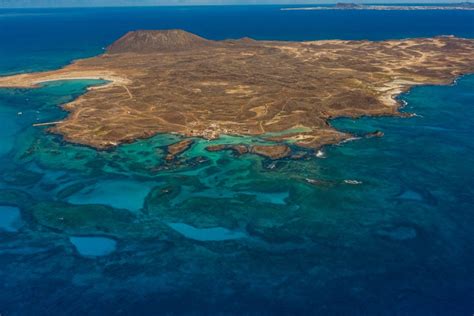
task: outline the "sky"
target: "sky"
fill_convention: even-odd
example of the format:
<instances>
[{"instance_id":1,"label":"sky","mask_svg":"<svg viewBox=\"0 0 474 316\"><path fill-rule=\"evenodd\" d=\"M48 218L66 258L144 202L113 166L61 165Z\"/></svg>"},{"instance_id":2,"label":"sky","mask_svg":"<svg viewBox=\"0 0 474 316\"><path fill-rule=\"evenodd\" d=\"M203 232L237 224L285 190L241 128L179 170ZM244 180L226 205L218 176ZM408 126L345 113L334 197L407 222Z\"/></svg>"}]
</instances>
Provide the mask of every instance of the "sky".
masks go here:
<instances>
[{"instance_id":1,"label":"sky","mask_svg":"<svg viewBox=\"0 0 474 316\"><path fill-rule=\"evenodd\" d=\"M225 5L248 4L317 4L343 2L366 3L458 3L466 0L0 0L0 8L15 8L48 7L70 7L111 6L135 6L158 5Z\"/></svg>"}]
</instances>

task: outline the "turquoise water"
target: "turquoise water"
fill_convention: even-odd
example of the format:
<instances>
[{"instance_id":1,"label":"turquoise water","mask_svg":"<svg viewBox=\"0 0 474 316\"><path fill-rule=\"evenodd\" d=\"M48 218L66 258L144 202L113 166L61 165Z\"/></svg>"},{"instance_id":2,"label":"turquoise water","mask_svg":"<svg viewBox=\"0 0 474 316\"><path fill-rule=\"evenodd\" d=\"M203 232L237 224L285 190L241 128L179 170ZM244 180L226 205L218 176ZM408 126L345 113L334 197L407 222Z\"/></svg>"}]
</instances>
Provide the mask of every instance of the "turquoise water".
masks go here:
<instances>
[{"instance_id":1,"label":"turquoise water","mask_svg":"<svg viewBox=\"0 0 474 316\"><path fill-rule=\"evenodd\" d=\"M9 232L17 232L19 228L21 225L21 218L20 211L19 209L15 207L5 206L0 206L0 231Z\"/></svg>"},{"instance_id":2,"label":"turquoise water","mask_svg":"<svg viewBox=\"0 0 474 316\"><path fill-rule=\"evenodd\" d=\"M202 228L196 228L190 225L182 223L168 223L169 226L187 238L199 241L222 241L234 239L238 239L243 238L247 236L244 232L234 231L224 228L220 227Z\"/></svg>"},{"instance_id":3,"label":"turquoise water","mask_svg":"<svg viewBox=\"0 0 474 316\"><path fill-rule=\"evenodd\" d=\"M80 255L87 257L96 257L105 256L109 255L115 251L116 247L116 241L112 239L104 237L93 237L89 236L85 237L79 236L74 237L69 237L70 241L74 246Z\"/></svg>"},{"instance_id":4,"label":"turquoise water","mask_svg":"<svg viewBox=\"0 0 474 316\"><path fill-rule=\"evenodd\" d=\"M86 315L227 314L394 315L472 315L474 292L474 140L474 76L464 76L453 85L417 87L400 97L408 103L404 111L418 114L409 118L389 117L333 120L332 125L359 136L378 129L386 134L381 138L364 138L322 149L323 155L303 160L284 160L273 163L252 154L236 158L229 152L205 152L208 141L199 140L173 164L165 164L165 146L180 139L175 135L160 135L105 151L74 145L31 124L57 120L67 115L58 107L83 93L88 86L103 83L99 81L52 82L38 89L0 89L0 294L1 315ZM100 48L125 29L171 25L206 31L206 27L223 25L209 37L221 38L248 35L264 38L382 38L451 33L473 37L472 13L443 13L407 12L338 13L330 16L308 12L286 16L274 7L234 8L170 8L158 10L114 9L104 17L104 9L36 11L29 12L27 29L24 15L1 16L0 24L17 30L8 34L0 27L2 42L0 64L1 73L54 68L74 58L100 52ZM212 143L260 142L256 139L225 137ZM245 12L249 26L234 21ZM23 40L44 34L27 46ZM55 28L65 20L70 20L63 31ZM388 21L383 29L368 26L380 24L382 20ZM276 23L283 19L292 22L286 27ZM407 25L394 27L401 16ZM339 26L328 29L324 23L328 21ZM256 26L267 21L264 29ZM113 24L99 23L102 19Z\"/></svg>"}]
</instances>

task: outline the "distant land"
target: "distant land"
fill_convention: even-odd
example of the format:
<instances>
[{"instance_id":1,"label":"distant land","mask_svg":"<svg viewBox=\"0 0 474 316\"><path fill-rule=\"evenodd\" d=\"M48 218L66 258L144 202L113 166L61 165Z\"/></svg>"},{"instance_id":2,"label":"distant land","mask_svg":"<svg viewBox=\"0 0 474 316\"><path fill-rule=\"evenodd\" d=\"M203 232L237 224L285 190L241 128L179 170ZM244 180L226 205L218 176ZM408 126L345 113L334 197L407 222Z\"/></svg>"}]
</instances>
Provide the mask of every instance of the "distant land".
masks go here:
<instances>
[{"instance_id":1,"label":"distant land","mask_svg":"<svg viewBox=\"0 0 474 316\"><path fill-rule=\"evenodd\" d=\"M429 5L411 5L407 4L387 5L379 5L348 3L337 3L336 5L328 6L330 5L322 6L302 7L298 7L282 8L281 10L287 11L310 10L474 10L474 4L469 2L465 2L461 3L453 4Z\"/></svg>"},{"instance_id":2,"label":"distant land","mask_svg":"<svg viewBox=\"0 0 474 316\"><path fill-rule=\"evenodd\" d=\"M214 139L222 135L257 136L277 143L272 147L253 147L234 145L212 146L208 150L232 150L240 154L254 153L273 158L283 158L291 155L288 145L314 150L324 145L337 143L353 137L333 128L328 122L335 117L358 117L368 115L399 115L400 103L394 98L414 85L433 84L449 84L459 75L474 72L474 40L457 38L451 36L381 41L324 40L303 42L259 41L248 38L218 41L209 40L182 30L131 31L108 47L105 53L100 56L79 60L59 70L0 77L0 87L35 87L44 82L77 79L101 79L109 81L105 85L92 88L77 99L62 106L71 114L60 122L43 122L50 126L50 131L61 135L68 141L101 149L163 133L174 133L186 137L183 142L169 146L169 159L188 148L192 137ZM382 136L374 130L373 136Z\"/></svg>"}]
</instances>

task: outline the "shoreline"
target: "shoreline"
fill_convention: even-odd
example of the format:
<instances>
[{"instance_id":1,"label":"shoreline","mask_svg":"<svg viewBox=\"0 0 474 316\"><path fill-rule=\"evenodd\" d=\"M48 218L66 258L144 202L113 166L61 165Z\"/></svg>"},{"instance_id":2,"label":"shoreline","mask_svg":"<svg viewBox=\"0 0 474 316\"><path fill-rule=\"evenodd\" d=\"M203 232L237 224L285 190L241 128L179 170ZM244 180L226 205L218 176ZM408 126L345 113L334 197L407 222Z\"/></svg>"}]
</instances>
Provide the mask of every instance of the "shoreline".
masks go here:
<instances>
[{"instance_id":1,"label":"shoreline","mask_svg":"<svg viewBox=\"0 0 474 316\"><path fill-rule=\"evenodd\" d=\"M408 112L401 112L400 110L407 106L408 102L402 98L406 94L410 93L412 89L428 86L451 86L456 85L458 81L467 76L474 76L474 72L459 75L448 83L430 84L414 84L410 85L406 83L396 90L400 91L386 96L394 102L393 106L396 107L396 112L392 114L371 115L349 116L341 116L330 118L326 121L332 128L343 136L339 141L325 143L316 148L306 148L292 143L268 140L268 138L262 137L265 134L257 135L231 134L222 134L222 136L249 137L256 137L262 140L274 144L266 144L270 148L276 146L295 146L307 150L312 150L314 155L318 158L318 153L325 148L329 146L340 146L346 143L360 140L366 138L366 135L361 136L339 129L330 123L334 120L349 118L356 120L366 117L377 119L381 117L394 118L408 118L417 115L404 116L403 113L411 114ZM170 132L158 133L154 135L128 140L102 148L98 148L90 145L77 142L71 139L67 139L64 135L53 132L48 129L48 132L57 136L63 141L79 146L84 146L96 150L103 150L108 151L123 145L126 145L153 137L162 134L177 134ZM64 120L58 121L32 124L32 126L39 127L60 124L64 122ZM78 80L102 80L94 78L70 78L72 79L58 80L51 79L40 83L59 81ZM179 134L182 139L180 142L192 141L195 136L188 136L184 134ZM108 85L101 85L99 86L88 86L87 89L104 87ZM65 105L75 102L85 94L81 94L75 99ZM275 158L270 156L266 157L275 160L284 159L288 158L287 156L280 158ZM250 151L247 153L265 157L266 156ZM188 150L191 146L176 154L179 155ZM233 145L221 144L223 146L228 146L230 147L222 150L228 150ZM35 86L27 87L33 89L38 88ZM389 90L394 92L394 87ZM204 140L204 137L197 137ZM216 146L211 143L210 146ZM5 87L0 87L1 90ZM292 159L298 158L289 157Z\"/></svg>"},{"instance_id":2,"label":"shoreline","mask_svg":"<svg viewBox=\"0 0 474 316\"><path fill-rule=\"evenodd\" d=\"M57 70L0 77L0 87L36 88L47 82L74 80L104 80L105 84L88 87L86 92L61 107L70 114L47 131L63 136L65 141L100 149L107 149L122 144L164 133L180 134L184 137L217 138L222 135L256 136L269 139L277 144L290 143L298 147L316 150L326 145L337 144L353 136L335 129L329 122L338 117L388 116L402 116L399 110L403 107L398 96L414 87L422 85L440 85L452 83L464 72L474 72L470 53L474 48L473 40L445 37L384 41L344 41L332 40L293 42L266 41L220 42L210 41L178 30L174 31L143 31L143 36L178 36L175 40L186 41L175 50L143 54L141 49L136 53L128 51L134 44L136 32L130 32L116 42L122 51L113 53L107 52L92 58L80 59ZM308 77L303 69L299 73L287 72L288 67L259 68L264 63L281 55L287 63L304 64ZM221 70L210 77L187 58L195 55L208 58L211 66ZM229 72L225 68L230 61L221 58L222 52L235 53L243 62ZM299 83L309 79L315 80L310 89L302 90ZM286 135L280 132L302 125L306 129ZM279 79L267 82L262 79L276 70ZM251 84L247 83L253 72L262 78ZM327 80L326 88L317 90L320 80ZM184 48L190 43L198 42L198 47ZM284 94L275 89L275 84L284 88ZM168 37L165 45L175 45ZM360 54L361 64L354 64ZM307 115L316 109L316 115ZM182 69L176 68L175 59ZM287 82L285 74L291 75ZM261 52L271 52L268 56ZM163 73L173 75L163 77ZM363 53L365 48L370 54Z\"/></svg>"},{"instance_id":3,"label":"shoreline","mask_svg":"<svg viewBox=\"0 0 474 316\"><path fill-rule=\"evenodd\" d=\"M349 4L346 6L340 6L336 5L320 6L298 7L290 7L280 8L281 11L324 11L328 10L347 11L474 11L474 6L447 5L394 5L367 5Z\"/></svg>"},{"instance_id":4,"label":"shoreline","mask_svg":"<svg viewBox=\"0 0 474 316\"><path fill-rule=\"evenodd\" d=\"M78 75L73 72L72 74L47 75L42 72L37 72L33 73L21 74L9 76L0 76L0 88L20 88L31 89L38 88L40 85L51 82L82 80L100 80L106 82L92 89L107 87L113 85L120 85L129 84L132 82L127 79L112 75L102 75L98 72L100 74L82 75ZM12 77L24 77L22 78L18 78L12 82L8 82L5 78L10 78ZM57 70L60 71L69 65L67 65ZM44 76L51 77L53 78L40 78ZM35 79L35 77L40 77L39 79Z\"/></svg>"}]
</instances>

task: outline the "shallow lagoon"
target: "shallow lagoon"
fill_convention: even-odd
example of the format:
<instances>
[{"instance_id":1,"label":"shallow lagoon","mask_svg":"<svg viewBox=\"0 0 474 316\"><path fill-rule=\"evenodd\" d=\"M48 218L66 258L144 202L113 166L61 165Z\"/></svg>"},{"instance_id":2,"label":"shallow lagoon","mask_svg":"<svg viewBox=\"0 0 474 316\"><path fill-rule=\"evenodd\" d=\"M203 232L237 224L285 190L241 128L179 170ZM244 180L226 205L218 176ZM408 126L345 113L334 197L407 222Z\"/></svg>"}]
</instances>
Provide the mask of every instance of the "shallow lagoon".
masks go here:
<instances>
[{"instance_id":1,"label":"shallow lagoon","mask_svg":"<svg viewBox=\"0 0 474 316\"><path fill-rule=\"evenodd\" d=\"M19 228L21 225L21 214L19 209L15 207L7 206L0 206L0 231L11 232L17 232Z\"/></svg>"},{"instance_id":2,"label":"shallow lagoon","mask_svg":"<svg viewBox=\"0 0 474 316\"><path fill-rule=\"evenodd\" d=\"M116 241L112 239L104 237L80 236L70 237L69 239L76 249L80 255L87 257L96 257L105 256L109 255L115 251L116 247Z\"/></svg>"},{"instance_id":3,"label":"shallow lagoon","mask_svg":"<svg viewBox=\"0 0 474 316\"><path fill-rule=\"evenodd\" d=\"M200 241L222 241L227 240L238 239L243 238L247 236L244 232L234 231L224 228L220 227L202 228L198 228L188 225L184 223L168 223L169 226L187 238Z\"/></svg>"},{"instance_id":4,"label":"shallow lagoon","mask_svg":"<svg viewBox=\"0 0 474 316\"><path fill-rule=\"evenodd\" d=\"M146 196L149 194L151 185L148 183L119 179L117 180L106 180L95 183L68 197L67 201L73 204L102 204L117 208L123 208L137 213L143 206Z\"/></svg>"}]
</instances>

